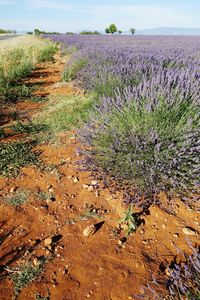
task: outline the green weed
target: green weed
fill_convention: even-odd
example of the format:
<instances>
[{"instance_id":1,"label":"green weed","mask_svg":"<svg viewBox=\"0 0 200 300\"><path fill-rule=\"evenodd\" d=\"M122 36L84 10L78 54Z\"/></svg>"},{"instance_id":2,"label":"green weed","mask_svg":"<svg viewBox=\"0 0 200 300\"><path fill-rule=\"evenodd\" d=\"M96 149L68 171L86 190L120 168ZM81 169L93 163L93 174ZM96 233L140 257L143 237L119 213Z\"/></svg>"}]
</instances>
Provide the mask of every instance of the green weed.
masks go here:
<instances>
[{"instance_id":1,"label":"green weed","mask_svg":"<svg viewBox=\"0 0 200 300\"><path fill-rule=\"evenodd\" d=\"M62 79L67 82L71 81L71 80L75 79L75 77L79 70L85 66L87 62L86 59L82 59L84 58L77 60L73 62L65 68L65 69L62 75Z\"/></svg>"},{"instance_id":2,"label":"green weed","mask_svg":"<svg viewBox=\"0 0 200 300\"><path fill-rule=\"evenodd\" d=\"M35 147L35 142L14 142L12 143L2 143L0 146L0 175L4 175L3 176L11 174L16 174L22 166L23 167L29 165L38 164L39 160L38 161L38 156L39 154L33 151L32 152L34 145Z\"/></svg>"},{"instance_id":3,"label":"green weed","mask_svg":"<svg viewBox=\"0 0 200 300\"><path fill-rule=\"evenodd\" d=\"M51 44L47 44L43 49L42 48L38 56L38 62L53 61L55 53L58 51L58 46L54 44L50 43Z\"/></svg>"},{"instance_id":4,"label":"green weed","mask_svg":"<svg viewBox=\"0 0 200 300\"><path fill-rule=\"evenodd\" d=\"M41 122L46 126L49 132L53 133L61 131L69 130L80 127L80 125L87 121L89 116L89 112L92 106L92 97L76 96L56 96L56 102L54 97L54 107L49 106L46 111L41 118Z\"/></svg>"},{"instance_id":5,"label":"green weed","mask_svg":"<svg viewBox=\"0 0 200 300\"><path fill-rule=\"evenodd\" d=\"M34 96L33 95L30 99L31 102L36 103L47 101L49 99L46 97Z\"/></svg>"},{"instance_id":6,"label":"green weed","mask_svg":"<svg viewBox=\"0 0 200 300\"><path fill-rule=\"evenodd\" d=\"M5 128L0 127L0 138L5 138L7 135L4 129Z\"/></svg>"},{"instance_id":7,"label":"green weed","mask_svg":"<svg viewBox=\"0 0 200 300\"><path fill-rule=\"evenodd\" d=\"M15 295L16 297L20 295L21 290L29 284L38 277L38 276L43 270L45 261L46 260L42 259L37 267L35 267L29 262L24 265L16 272L13 270L14 271L12 275L10 276L13 282L14 286Z\"/></svg>"},{"instance_id":8,"label":"green weed","mask_svg":"<svg viewBox=\"0 0 200 300\"><path fill-rule=\"evenodd\" d=\"M14 194L9 194L6 198L6 203L7 201L10 205L14 205L16 206L21 205L27 202L29 193L27 192L29 191L22 189L17 190Z\"/></svg>"},{"instance_id":9,"label":"green weed","mask_svg":"<svg viewBox=\"0 0 200 300\"><path fill-rule=\"evenodd\" d=\"M12 126L12 128L15 132L28 133L37 133L41 131L45 130L45 126L41 124L34 123L30 121L29 123L23 123L19 121L18 120L15 126Z\"/></svg>"},{"instance_id":10,"label":"green weed","mask_svg":"<svg viewBox=\"0 0 200 300\"><path fill-rule=\"evenodd\" d=\"M129 208L124 213L124 215L120 221L120 224L124 224L127 225L127 236L128 236L134 232L135 232L140 223L138 219L137 213L136 215L133 211L133 205L131 204Z\"/></svg>"}]
</instances>

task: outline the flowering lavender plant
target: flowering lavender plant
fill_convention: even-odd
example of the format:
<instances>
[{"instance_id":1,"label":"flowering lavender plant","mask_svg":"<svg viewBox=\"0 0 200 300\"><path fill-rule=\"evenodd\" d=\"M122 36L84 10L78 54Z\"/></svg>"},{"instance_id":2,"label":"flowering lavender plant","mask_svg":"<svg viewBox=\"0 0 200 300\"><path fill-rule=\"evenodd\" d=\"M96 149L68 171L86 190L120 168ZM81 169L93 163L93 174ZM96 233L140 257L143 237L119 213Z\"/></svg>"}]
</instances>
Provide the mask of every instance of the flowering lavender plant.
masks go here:
<instances>
[{"instance_id":1,"label":"flowering lavender plant","mask_svg":"<svg viewBox=\"0 0 200 300\"><path fill-rule=\"evenodd\" d=\"M82 36L76 35L70 36L60 35L51 37L54 41L61 42L64 48L75 47L78 51L72 55L72 63L83 59L88 62L80 67L73 77L79 79L85 89L95 92L95 105L89 121L79 133L80 139L84 143L87 166L91 168L100 169L112 176L120 183L128 182L129 186L135 191L135 197L129 197L129 201L137 201L143 194L148 199L156 199L152 196L162 191L172 195L178 195L189 204L194 204L199 200L200 142L200 91L199 87L200 81L200 37L133 37L123 36L119 37L107 36ZM141 204L145 206L145 201Z\"/></svg>"},{"instance_id":2,"label":"flowering lavender plant","mask_svg":"<svg viewBox=\"0 0 200 300\"><path fill-rule=\"evenodd\" d=\"M170 267L168 267L169 278L164 282L166 287L167 289L167 293L164 292L161 286L158 281L154 278L154 284L147 284L147 288L144 288L145 293L149 294L149 299L162 300L200 300L200 252L198 248L197 249L193 249L193 253L189 256L190 255L185 255L185 262L178 264L173 262Z\"/></svg>"}]
</instances>

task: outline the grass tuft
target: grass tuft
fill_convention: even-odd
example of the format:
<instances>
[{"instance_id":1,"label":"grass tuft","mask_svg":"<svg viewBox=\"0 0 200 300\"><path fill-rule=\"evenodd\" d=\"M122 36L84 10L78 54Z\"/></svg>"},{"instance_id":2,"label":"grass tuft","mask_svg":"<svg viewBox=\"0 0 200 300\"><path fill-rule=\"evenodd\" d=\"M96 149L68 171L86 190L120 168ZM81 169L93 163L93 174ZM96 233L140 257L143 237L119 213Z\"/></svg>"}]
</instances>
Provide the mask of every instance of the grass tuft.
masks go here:
<instances>
[{"instance_id":1,"label":"grass tuft","mask_svg":"<svg viewBox=\"0 0 200 300\"><path fill-rule=\"evenodd\" d=\"M29 194L26 190L22 189L17 190L14 194L9 194L6 198L6 202L7 202L11 205L12 205L16 206L21 205L27 202L28 200L28 194Z\"/></svg>"},{"instance_id":2,"label":"grass tuft","mask_svg":"<svg viewBox=\"0 0 200 300\"><path fill-rule=\"evenodd\" d=\"M12 279L14 286L15 294L16 298L20 293L22 289L32 282L33 280L37 278L39 274L43 271L45 260L44 262L44 259L40 261L39 265L35 267L29 262L24 265L16 272L14 271L10 278Z\"/></svg>"},{"instance_id":3,"label":"grass tuft","mask_svg":"<svg viewBox=\"0 0 200 300\"><path fill-rule=\"evenodd\" d=\"M35 142L14 142L12 143L2 143L0 146L0 175L6 176L11 175L18 173L19 169L22 167L29 165L38 164L39 160L38 161L38 156L39 154L33 151L33 147L35 146Z\"/></svg>"},{"instance_id":4,"label":"grass tuft","mask_svg":"<svg viewBox=\"0 0 200 300\"><path fill-rule=\"evenodd\" d=\"M62 79L67 82L71 81L71 80L75 79L75 78L77 74L80 70L82 68L86 65L87 62L86 59L81 58L81 59L76 60L72 61L69 65L67 65L62 75Z\"/></svg>"},{"instance_id":5,"label":"grass tuft","mask_svg":"<svg viewBox=\"0 0 200 300\"><path fill-rule=\"evenodd\" d=\"M83 123L87 121L89 116L89 112L91 109L93 101L91 97L87 96L54 96L50 101L46 111L43 112L40 118L40 122L44 125L51 134L53 133L70 130L75 128L79 128ZM51 102L55 103L51 106Z\"/></svg>"}]
</instances>

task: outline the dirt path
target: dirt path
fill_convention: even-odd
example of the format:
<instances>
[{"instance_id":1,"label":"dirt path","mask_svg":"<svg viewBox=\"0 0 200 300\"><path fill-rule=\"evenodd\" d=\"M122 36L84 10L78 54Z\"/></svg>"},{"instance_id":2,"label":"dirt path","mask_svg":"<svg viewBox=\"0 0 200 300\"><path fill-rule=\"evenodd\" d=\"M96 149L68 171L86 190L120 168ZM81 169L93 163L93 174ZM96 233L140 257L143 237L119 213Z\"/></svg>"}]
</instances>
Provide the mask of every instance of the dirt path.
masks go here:
<instances>
[{"instance_id":1,"label":"dirt path","mask_svg":"<svg viewBox=\"0 0 200 300\"><path fill-rule=\"evenodd\" d=\"M198 214L188 209L179 201L174 201L174 210L178 217L170 215L155 206L150 209L149 214L142 217L142 221L136 232L128 237L127 241L123 243L125 235L126 224L120 227L118 222L123 216L128 207L122 204L120 193L111 192L101 181L97 181L91 173L79 170L77 163L78 156L76 151L78 144L73 132L59 134L60 142L55 144L50 142L37 146L37 150L41 151L41 159L52 168L42 171L36 166L22 168L17 178L0 178L0 300L9 300L13 298L14 288L12 281L7 275L12 268L24 264L29 260L36 268L40 263L41 259L45 259L44 269L39 277L23 288L17 299L21 300L44 299L49 296L51 300L80 300L84 299L109 300L117 300L136 299L134 295L142 292L142 286L159 272L162 279L167 278L167 267L177 254L177 248L190 253L187 239L194 245L198 240L200 218ZM36 95L46 97L53 94L70 95L82 93L70 84L66 85L60 84L64 61L57 55L55 63L40 65L26 83L38 84ZM10 126L14 121L11 112L17 112L20 119L31 117L42 109L45 103L32 103L28 101L18 103L11 108L3 107L1 124ZM14 195L21 190L27 190L29 201L22 205L13 206L6 203L5 198ZM84 236L87 226L95 224L95 234ZM7 139L17 139L25 137L14 133ZM161 201L165 202L165 196L161 194ZM182 256L178 254L177 261ZM5 265L10 269L5 271Z\"/></svg>"}]
</instances>

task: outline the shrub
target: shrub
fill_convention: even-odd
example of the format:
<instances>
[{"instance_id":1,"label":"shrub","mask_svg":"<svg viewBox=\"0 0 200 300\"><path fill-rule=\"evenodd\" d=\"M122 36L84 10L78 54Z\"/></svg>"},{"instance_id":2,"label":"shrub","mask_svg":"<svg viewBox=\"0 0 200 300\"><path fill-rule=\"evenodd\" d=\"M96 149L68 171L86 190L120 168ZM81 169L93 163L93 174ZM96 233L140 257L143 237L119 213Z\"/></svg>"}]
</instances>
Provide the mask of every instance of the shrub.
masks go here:
<instances>
[{"instance_id":1,"label":"shrub","mask_svg":"<svg viewBox=\"0 0 200 300\"><path fill-rule=\"evenodd\" d=\"M148 299L163 300L200 300L200 252L198 248L193 250L193 252L191 256L185 255L185 262L178 264L174 262L168 267L169 278L164 282L165 286L169 293L165 293L157 280L155 278L154 281L155 285L148 284L146 289L145 287L145 293L152 295Z\"/></svg>"},{"instance_id":2,"label":"shrub","mask_svg":"<svg viewBox=\"0 0 200 300\"><path fill-rule=\"evenodd\" d=\"M111 175L119 182L126 181L133 189L137 189L137 196L131 200L136 202L142 194L153 200L152 195L157 194L161 191L165 191L172 195L182 195L186 198L194 195L193 200L198 192L199 184L198 180L200 139L199 121L200 121L198 106L194 104L192 100L181 98L173 102L161 97L155 104L149 99L135 99L129 100L119 95L116 99L112 98L107 98L97 106L97 113L93 116L91 121L84 129L80 131L80 137L88 149L85 153L87 157L87 163L91 167L99 167ZM146 205L144 201L141 205Z\"/></svg>"},{"instance_id":3,"label":"shrub","mask_svg":"<svg viewBox=\"0 0 200 300\"><path fill-rule=\"evenodd\" d=\"M65 67L65 69L63 73L62 77L64 81L68 82L74 79L75 79L76 75L77 75L78 71L86 65L86 60L82 58L81 59L75 60Z\"/></svg>"},{"instance_id":4,"label":"shrub","mask_svg":"<svg viewBox=\"0 0 200 300\"><path fill-rule=\"evenodd\" d=\"M57 52L58 48L55 44L49 43L51 44L47 44L43 49L42 48L38 56L38 62L53 61L55 53Z\"/></svg>"}]
</instances>

